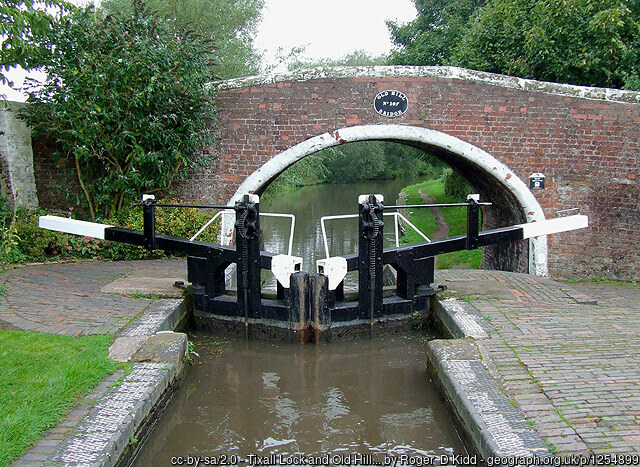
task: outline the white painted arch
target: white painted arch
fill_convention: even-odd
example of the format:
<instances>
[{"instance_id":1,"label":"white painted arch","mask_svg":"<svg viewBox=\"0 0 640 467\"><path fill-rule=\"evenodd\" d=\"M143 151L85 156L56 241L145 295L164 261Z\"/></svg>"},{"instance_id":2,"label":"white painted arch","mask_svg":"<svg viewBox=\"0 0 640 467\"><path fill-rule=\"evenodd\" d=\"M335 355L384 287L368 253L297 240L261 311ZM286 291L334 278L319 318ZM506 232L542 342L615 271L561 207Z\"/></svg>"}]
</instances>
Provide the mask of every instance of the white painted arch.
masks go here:
<instances>
[{"instance_id":1,"label":"white painted arch","mask_svg":"<svg viewBox=\"0 0 640 467\"><path fill-rule=\"evenodd\" d=\"M245 179L231 199L231 203L240 200L243 194L259 192L283 171L301 159L320 150L346 143L371 140L381 140L420 144L435 147L464 159L478 167L508 190L520 204L528 222L543 221L545 217L542 208L527 186L515 173L489 153L471 144L453 136L437 131L420 127L400 125L364 125L348 127L316 136L296 145L275 156ZM548 276L547 236L540 236L529 240L529 273L537 275Z\"/></svg>"}]
</instances>

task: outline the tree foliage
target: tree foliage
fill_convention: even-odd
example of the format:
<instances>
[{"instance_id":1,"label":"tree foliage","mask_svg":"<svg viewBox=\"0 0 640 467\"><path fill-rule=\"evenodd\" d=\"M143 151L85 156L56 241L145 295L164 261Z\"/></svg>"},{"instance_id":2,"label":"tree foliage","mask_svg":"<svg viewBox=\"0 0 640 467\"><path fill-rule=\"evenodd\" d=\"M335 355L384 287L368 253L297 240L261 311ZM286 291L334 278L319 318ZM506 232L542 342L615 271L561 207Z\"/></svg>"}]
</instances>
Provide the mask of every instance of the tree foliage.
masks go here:
<instances>
[{"instance_id":1,"label":"tree foliage","mask_svg":"<svg viewBox=\"0 0 640 467\"><path fill-rule=\"evenodd\" d=\"M176 27L184 32L191 31L211 40L215 49L216 65L216 78L225 79L252 74L258 72L259 57L253 47L256 26L261 17L264 0L146 0L147 7L156 14L173 20ZM103 0L100 9L105 14L118 13L133 14L133 0Z\"/></svg>"},{"instance_id":2,"label":"tree foliage","mask_svg":"<svg viewBox=\"0 0 640 467\"><path fill-rule=\"evenodd\" d=\"M25 69L35 68L45 64L51 53L51 45L41 40L49 34L59 20L71 12L72 6L64 0L1 0L0 5L0 75L0 83L12 84L5 74L11 67L20 66Z\"/></svg>"},{"instance_id":3,"label":"tree foliage","mask_svg":"<svg viewBox=\"0 0 640 467\"><path fill-rule=\"evenodd\" d=\"M490 0L483 6L470 0L456 0L467 7L445 9L452 14L439 14L434 8L433 0L416 0L420 17L406 26L389 25L399 48L392 55L394 62L418 65L455 65L480 70L542 80L582 85L640 89L640 1L634 0ZM439 55L434 52L440 46L444 52Z\"/></svg>"},{"instance_id":4,"label":"tree foliage","mask_svg":"<svg viewBox=\"0 0 640 467\"><path fill-rule=\"evenodd\" d=\"M324 149L304 158L283 172L268 189L272 193L279 192L294 186L300 186L324 183L333 183L350 182L377 179L387 179L407 175L424 175L435 179L441 175L446 166L442 161L431 155L413 147L398 143L382 141L362 141L337 146Z\"/></svg>"},{"instance_id":5,"label":"tree foliage","mask_svg":"<svg viewBox=\"0 0 640 467\"><path fill-rule=\"evenodd\" d=\"M468 24L480 7L485 4L485 0L414 0L418 15L416 19L404 25L400 25L394 22L387 22L393 41L397 48L391 53L390 62L397 65L443 65L448 63L460 41L468 28Z\"/></svg>"},{"instance_id":6,"label":"tree foliage","mask_svg":"<svg viewBox=\"0 0 640 467\"><path fill-rule=\"evenodd\" d=\"M127 199L137 198L141 192L150 192L168 187L175 177L186 177L188 168L197 163L197 153L203 145L210 143L211 135L206 122L213 110L207 83L211 74L210 53L211 45L195 36L176 31L173 23L150 14L140 2L132 16L121 14L96 16L91 8L80 10L51 33L50 42L56 45L54 60L46 66L47 78L45 85L31 93L28 120L36 136L44 135L57 140L62 156L72 159L91 217L107 216L120 208Z\"/></svg>"},{"instance_id":7,"label":"tree foliage","mask_svg":"<svg viewBox=\"0 0 640 467\"><path fill-rule=\"evenodd\" d=\"M384 65L387 59L383 56L373 56L364 50L356 50L340 58L303 59L294 61L288 65L288 70L294 70L303 68L320 67L345 66L361 66Z\"/></svg>"},{"instance_id":8,"label":"tree foliage","mask_svg":"<svg viewBox=\"0 0 640 467\"><path fill-rule=\"evenodd\" d=\"M592 86L617 87L633 87L638 78L640 53L640 17L631 10L629 0L547 0L543 1L523 0L492 0L470 29L456 52L455 63L472 68L535 79Z\"/></svg>"}]
</instances>

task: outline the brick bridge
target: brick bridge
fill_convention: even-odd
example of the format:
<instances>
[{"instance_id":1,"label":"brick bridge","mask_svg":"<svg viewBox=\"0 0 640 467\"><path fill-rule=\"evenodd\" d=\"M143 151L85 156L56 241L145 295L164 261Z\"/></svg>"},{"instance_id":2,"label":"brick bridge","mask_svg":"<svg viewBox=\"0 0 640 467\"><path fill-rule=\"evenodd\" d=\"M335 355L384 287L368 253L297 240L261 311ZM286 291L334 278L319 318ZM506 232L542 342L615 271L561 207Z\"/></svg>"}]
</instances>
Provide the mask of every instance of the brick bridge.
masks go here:
<instances>
[{"instance_id":1,"label":"brick bridge","mask_svg":"<svg viewBox=\"0 0 640 467\"><path fill-rule=\"evenodd\" d=\"M484 266L565 277L582 276L638 279L640 262L640 187L638 177L640 142L640 93L636 92L545 83L448 67L348 67L342 68L305 70L289 74L238 79L218 83L217 110L218 143L209 149L210 166L179 186L184 198L203 201L227 201L245 191L261 193L278 174L301 158L325 147L361 140L390 140L420 147L436 155L464 174L485 199L496 203L485 212L485 229L556 216L557 211L578 207L582 213L590 216L590 229L507 247L485 249ZM406 93L410 105L404 115L394 118L382 117L372 108L375 94L389 88ZM544 190L528 190L528 176L537 171L547 176Z\"/></svg>"}]
</instances>

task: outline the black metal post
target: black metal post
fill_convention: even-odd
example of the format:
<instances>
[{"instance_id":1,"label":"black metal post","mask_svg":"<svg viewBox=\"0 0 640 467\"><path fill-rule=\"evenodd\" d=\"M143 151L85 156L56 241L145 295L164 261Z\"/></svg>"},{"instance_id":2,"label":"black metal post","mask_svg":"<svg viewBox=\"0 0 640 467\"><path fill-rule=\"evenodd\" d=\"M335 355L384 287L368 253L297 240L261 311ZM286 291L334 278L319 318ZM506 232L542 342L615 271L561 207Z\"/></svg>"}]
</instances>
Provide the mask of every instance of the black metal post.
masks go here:
<instances>
[{"instance_id":1,"label":"black metal post","mask_svg":"<svg viewBox=\"0 0 640 467\"><path fill-rule=\"evenodd\" d=\"M360 319L369 319L371 331L373 337L373 326L375 317L383 315L383 276L382 272L383 264L382 260L383 248L383 204L370 194L365 202L359 204L359 236L358 265L359 275L358 312Z\"/></svg>"},{"instance_id":2,"label":"black metal post","mask_svg":"<svg viewBox=\"0 0 640 467\"><path fill-rule=\"evenodd\" d=\"M155 231L155 216L156 202L155 198L150 197L143 201L143 223L144 245L149 251L156 249L157 245Z\"/></svg>"},{"instance_id":3,"label":"black metal post","mask_svg":"<svg viewBox=\"0 0 640 467\"><path fill-rule=\"evenodd\" d=\"M251 201L249 195L245 195L242 202L237 202L234 208L236 212L236 246L238 253L237 273L238 305L239 315L244 316L246 338L249 334L249 317L256 319L260 317L261 293L260 268L260 247L259 242L261 233L259 223L259 203Z\"/></svg>"},{"instance_id":4,"label":"black metal post","mask_svg":"<svg viewBox=\"0 0 640 467\"><path fill-rule=\"evenodd\" d=\"M468 205L467 212L467 226L466 245L466 249L471 250L475 249L479 247L479 206L477 202L474 198L469 198L467 201Z\"/></svg>"}]
</instances>

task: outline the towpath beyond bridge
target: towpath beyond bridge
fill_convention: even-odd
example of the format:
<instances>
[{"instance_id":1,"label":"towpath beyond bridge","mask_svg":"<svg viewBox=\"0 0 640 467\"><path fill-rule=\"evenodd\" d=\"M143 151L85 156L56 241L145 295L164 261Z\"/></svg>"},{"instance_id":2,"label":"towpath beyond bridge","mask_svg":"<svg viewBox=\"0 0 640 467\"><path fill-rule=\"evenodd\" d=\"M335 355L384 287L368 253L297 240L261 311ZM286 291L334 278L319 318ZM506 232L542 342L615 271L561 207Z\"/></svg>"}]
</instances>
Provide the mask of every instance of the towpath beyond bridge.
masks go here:
<instances>
[{"instance_id":1,"label":"towpath beyond bridge","mask_svg":"<svg viewBox=\"0 0 640 467\"><path fill-rule=\"evenodd\" d=\"M558 211L577 207L590 218L590 229L563 234L558 240L544 237L524 244L485 248L484 267L562 276L603 276L637 280L640 268L640 189L638 177L640 145L640 93L636 92L545 83L449 67L340 67L303 70L289 74L238 79L218 83L216 128L218 143L208 149L209 166L181 185L178 192L186 199L210 202L226 202L243 192L261 193L284 169L306 156L326 147L363 140L388 140L407 144L427 150L462 172L482 196L497 207L485 211L485 229L554 217ZM403 115L391 118L378 114L372 105L377 93L395 89L407 95L408 109ZM546 175L544 190L529 190L529 176L538 172Z\"/></svg>"}]
</instances>

